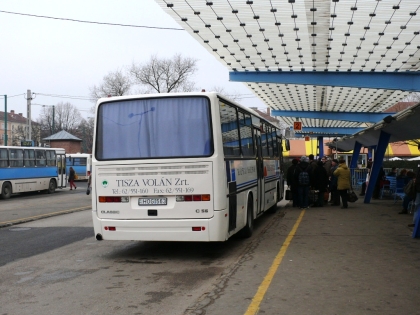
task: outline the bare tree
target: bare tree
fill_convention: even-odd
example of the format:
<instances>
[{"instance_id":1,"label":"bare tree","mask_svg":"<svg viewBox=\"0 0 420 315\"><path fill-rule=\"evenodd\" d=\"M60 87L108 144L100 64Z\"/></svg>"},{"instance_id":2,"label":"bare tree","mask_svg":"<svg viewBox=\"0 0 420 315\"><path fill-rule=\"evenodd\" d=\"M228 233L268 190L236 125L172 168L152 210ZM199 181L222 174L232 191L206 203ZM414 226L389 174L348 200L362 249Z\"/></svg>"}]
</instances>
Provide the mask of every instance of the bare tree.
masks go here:
<instances>
[{"instance_id":1,"label":"bare tree","mask_svg":"<svg viewBox=\"0 0 420 315\"><path fill-rule=\"evenodd\" d=\"M92 151L93 142L94 122L94 118L90 117L86 119L82 119L82 120L74 134L76 136L81 139L82 139L82 153L91 153Z\"/></svg>"},{"instance_id":2,"label":"bare tree","mask_svg":"<svg viewBox=\"0 0 420 315\"><path fill-rule=\"evenodd\" d=\"M26 126L20 125L12 131L12 133L11 138L9 138L11 141L11 145L16 146L20 146L21 141L25 139L27 139L28 133L28 127ZM37 123L32 121L31 126L31 134L32 138L35 142L37 146L41 140L41 126Z\"/></svg>"},{"instance_id":3,"label":"bare tree","mask_svg":"<svg viewBox=\"0 0 420 315\"><path fill-rule=\"evenodd\" d=\"M160 59L154 54L148 62L143 64L137 64L133 63L130 69L130 73L135 83L140 85L142 93L151 93L155 92L159 93L182 92L187 92L195 90L195 83L189 79L197 70L197 60L187 57L183 58L180 54L176 54L172 59Z\"/></svg>"},{"instance_id":4,"label":"bare tree","mask_svg":"<svg viewBox=\"0 0 420 315\"><path fill-rule=\"evenodd\" d=\"M90 95L95 101L100 98L103 97L116 96L120 96L129 94L132 84L129 75L124 74L123 70L117 70L117 71L109 73L103 77L103 82L98 86L94 85L94 86L90 88Z\"/></svg>"},{"instance_id":5,"label":"bare tree","mask_svg":"<svg viewBox=\"0 0 420 315\"><path fill-rule=\"evenodd\" d=\"M52 115L53 111L53 107L44 107L37 122L41 125L41 130L43 131L42 136L43 137L49 136L52 132L52 127L53 121L55 126L54 132L64 130L72 133L77 130L78 127L83 119L79 111L75 106L70 103L65 103L59 102L55 107L55 113L54 118ZM44 135L46 131L48 134Z\"/></svg>"}]
</instances>

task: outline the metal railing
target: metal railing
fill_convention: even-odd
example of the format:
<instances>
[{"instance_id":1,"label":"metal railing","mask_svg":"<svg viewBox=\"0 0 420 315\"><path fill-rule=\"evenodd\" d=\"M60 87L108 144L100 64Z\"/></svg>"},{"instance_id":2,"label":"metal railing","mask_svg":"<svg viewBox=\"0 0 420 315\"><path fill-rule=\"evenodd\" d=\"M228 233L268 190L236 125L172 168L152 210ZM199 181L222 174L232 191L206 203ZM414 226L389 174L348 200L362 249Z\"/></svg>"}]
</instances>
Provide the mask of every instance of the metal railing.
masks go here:
<instances>
[{"instance_id":1,"label":"metal railing","mask_svg":"<svg viewBox=\"0 0 420 315\"><path fill-rule=\"evenodd\" d=\"M351 180L353 189L357 189L361 188L362 184L366 181L366 177L369 170L370 169L364 168L352 168L350 169L351 173Z\"/></svg>"}]
</instances>

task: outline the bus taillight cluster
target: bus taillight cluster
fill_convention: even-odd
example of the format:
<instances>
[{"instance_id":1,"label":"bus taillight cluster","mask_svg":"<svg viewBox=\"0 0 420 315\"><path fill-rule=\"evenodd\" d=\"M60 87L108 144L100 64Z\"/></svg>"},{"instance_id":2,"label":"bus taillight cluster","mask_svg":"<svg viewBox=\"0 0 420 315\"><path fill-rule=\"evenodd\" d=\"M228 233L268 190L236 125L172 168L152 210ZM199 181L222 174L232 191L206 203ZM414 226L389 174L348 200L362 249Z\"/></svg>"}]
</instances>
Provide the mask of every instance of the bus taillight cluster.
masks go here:
<instances>
[{"instance_id":1,"label":"bus taillight cluster","mask_svg":"<svg viewBox=\"0 0 420 315\"><path fill-rule=\"evenodd\" d=\"M129 202L129 197L110 196L109 196L99 196L98 201L101 203L125 203Z\"/></svg>"},{"instance_id":2,"label":"bus taillight cluster","mask_svg":"<svg viewBox=\"0 0 420 315\"><path fill-rule=\"evenodd\" d=\"M204 194L202 195L177 195L176 197L176 201L179 202L183 202L202 201L210 201L210 194Z\"/></svg>"}]
</instances>

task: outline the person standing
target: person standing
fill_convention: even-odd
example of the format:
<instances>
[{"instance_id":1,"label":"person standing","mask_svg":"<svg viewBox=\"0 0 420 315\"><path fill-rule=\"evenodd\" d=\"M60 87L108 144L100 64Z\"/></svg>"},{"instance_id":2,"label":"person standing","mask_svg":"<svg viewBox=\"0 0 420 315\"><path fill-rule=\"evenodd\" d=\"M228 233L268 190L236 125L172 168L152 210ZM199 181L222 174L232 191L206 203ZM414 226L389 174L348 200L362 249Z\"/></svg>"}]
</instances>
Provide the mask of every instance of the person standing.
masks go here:
<instances>
[{"instance_id":1,"label":"person standing","mask_svg":"<svg viewBox=\"0 0 420 315\"><path fill-rule=\"evenodd\" d=\"M302 156L298 165L296 169L295 175L295 179L298 184L298 188L299 204L300 209L307 209L309 206L309 196L310 186L312 175L312 170L310 165L306 156Z\"/></svg>"},{"instance_id":2,"label":"person standing","mask_svg":"<svg viewBox=\"0 0 420 315\"><path fill-rule=\"evenodd\" d=\"M385 173L383 167L381 166L380 168L378 177L376 181L374 189L372 198L374 199L378 199L380 196L380 194L382 187L385 183L384 184L385 177ZM370 181L371 183L371 178Z\"/></svg>"},{"instance_id":3,"label":"person standing","mask_svg":"<svg viewBox=\"0 0 420 315\"><path fill-rule=\"evenodd\" d=\"M317 195L317 199L315 202L315 206L320 207L324 206L324 194L327 190L328 184L328 175L326 170L323 166L323 162L322 161L318 161L317 167L313 170L312 185L313 188L318 191Z\"/></svg>"},{"instance_id":4,"label":"person standing","mask_svg":"<svg viewBox=\"0 0 420 315\"><path fill-rule=\"evenodd\" d=\"M323 162L323 166L327 172L328 176L330 176L331 175L332 161L330 157L326 156L325 156L320 160Z\"/></svg>"},{"instance_id":5,"label":"person standing","mask_svg":"<svg viewBox=\"0 0 420 315\"><path fill-rule=\"evenodd\" d=\"M329 179L332 173L331 174L332 163L331 158L327 156L325 156L320 160L323 162L323 166L327 173L328 179L328 183L326 191L324 194L324 204L328 204L329 195L330 189L330 181ZM332 201L332 197L331 195L331 199Z\"/></svg>"},{"instance_id":6,"label":"person standing","mask_svg":"<svg viewBox=\"0 0 420 315\"><path fill-rule=\"evenodd\" d=\"M69 180L68 178L70 185L70 190L74 189L73 188L73 186L75 190L77 188L74 182L75 178L75 172L73 168L71 167L70 166L69 173Z\"/></svg>"},{"instance_id":7,"label":"person standing","mask_svg":"<svg viewBox=\"0 0 420 315\"><path fill-rule=\"evenodd\" d=\"M334 206L339 206L340 204L340 196L337 189L338 181L338 180L337 176L334 175L334 171L338 168L338 165L339 163L337 159L333 159L332 162L331 175L330 180L331 200L331 204Z\"/></svg>"},{"instance_id":8,"label":"person standing","mask_svg":"<svg viewBox=\"0 0 420 315\"><path fill-rule=\"evenodd\" d=\"M349 189L351 188L350 183L350 170L345 163L344 159L340 159L338 168L333 172L334 176L337 176L337 189L341 198L341 201L343 205L341 208L344 209L348 208L347 197L348 188Z\"/></svg>"},{"instance_id":9,"label":"person standing","mask_svg":"<svg viewBox=\"0 0 420 315\"><path fill-rule=\"evenodd\" d=\"M317 161L315 159L314 155L312 154L309 155L309 160L308 162L312 170L313 171L317 166Z\"/></svg>"},{"instance_id":10,"label":"person standing","mask_svg":"<svg viewBox=\"0 0 420 315\"><path fill-rule=\"evenodd\" d=\"M293 207L297 207L299 206L298 189L298 184L296 180L294 174L295 176L296 169L299 161L297 159L293 159L292 161L292 165L288 168L287 173L287 184L290 188L292 195Z\"/></svg>"}]
</instances>

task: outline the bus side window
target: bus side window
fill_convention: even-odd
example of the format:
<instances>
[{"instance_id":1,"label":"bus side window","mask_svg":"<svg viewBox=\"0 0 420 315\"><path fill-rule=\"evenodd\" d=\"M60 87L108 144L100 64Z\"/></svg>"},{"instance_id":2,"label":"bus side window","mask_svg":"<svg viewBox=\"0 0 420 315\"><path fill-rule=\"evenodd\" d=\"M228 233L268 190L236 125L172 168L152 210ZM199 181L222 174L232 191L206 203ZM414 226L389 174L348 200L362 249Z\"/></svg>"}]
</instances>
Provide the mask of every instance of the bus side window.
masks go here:
<instances>
[{"instance_id":1,"label":"bus side window","mask_svg":"<svg viewBox=\"0 0 420 315\"><path fill-rule=\"evenodd\" d=\"M46 163L45 150L39 150L39 149L35 151L36 153L36 166L46 166Z\"/></svg>"},{"instance_id":2,"label":"bus side window","mask_svg":"<svg viewBox=\"0 0 420 315\"><path fill-rule=\"evenodd\" d=\"M268 156L270 157L274 157L273 142L273 136L271 128L271 126L267 125L266 128L267 142L268 152Z\"/></svg>"},{"instance_id":3,"label":"bus side window","mask_svg":"<svg viewBox=\"0 0 420 315\"><path fill-rule=\"evenodd\" d=\"M262 123L261 134L261 138L262 144L261 142L262 156L264 157L268 157L268 138L267 129L265 125L265 124Z\"/></svg>"},{"instance_id":4,"label":"bus side window","mask_svg":"<svg viewBox=\"0 0 420 315\"><path fill-rule=\"evenodd\" d=\"M49 151L46 151L47 165L50 166L55 166L56 164L56 158L55 151L51 150L47 150Z\"/></svg>"},{"instance_id":5,"label":"bus side window","mask_svg":"<svg viewBox=\"0 0 420 315\"><path fill-rule=\"evenodd\" d=\"M24 152L24 166L27 167L34 167L35 165L35 157L34 150L32 149L25 149Z\"/></svg>"},{"instance_id":6,"label":"bus side window","mask_svg":"<svg viewBox=\"0 0 420 315\"><path fill-rule=\"evenodd\" d=\"M220 114L222 137L223 145L223 149L225 156L235 156L239 157L240 155L239 138L238 121L236 108L228 105L221 102L220 105Z\"/></svg>"},{"instance_id":7,"label":"bus side window","mask_svg":"<svg viewBox=\"0 0 420 315\"><path fill-rule=\"evenodd\" d=\"M243 157L254 157L255 155L254 150L254 146L252 133L252 129L251 124L252 126L251 115L247 114L240 112L239 111L240 136L241 140L241 145L242 153Z\"/></svg>"},{"instance_id":8,"label":"bus side window","mask_svg":"<svg viewBox=\"0 0 420 315\"><path fill-rule=\"evenodd\" d=\"M21 149L9 149L9 156L10 166L13 167L23 167L23 150Z\"/></svg>"},{"instance_id":9,"label":"bus side window","mask_svg":"<svg viewBox=\"0 0 420 315\"><path fill-rule=\"evenodd\" d=\"M5 168L8 167L8 158L7 149L0 149L0 166L1 168Z\"/></svg>"}]
</instances>

